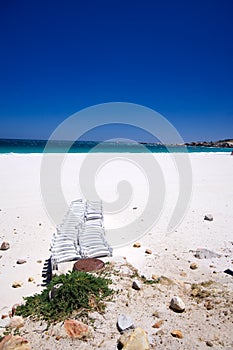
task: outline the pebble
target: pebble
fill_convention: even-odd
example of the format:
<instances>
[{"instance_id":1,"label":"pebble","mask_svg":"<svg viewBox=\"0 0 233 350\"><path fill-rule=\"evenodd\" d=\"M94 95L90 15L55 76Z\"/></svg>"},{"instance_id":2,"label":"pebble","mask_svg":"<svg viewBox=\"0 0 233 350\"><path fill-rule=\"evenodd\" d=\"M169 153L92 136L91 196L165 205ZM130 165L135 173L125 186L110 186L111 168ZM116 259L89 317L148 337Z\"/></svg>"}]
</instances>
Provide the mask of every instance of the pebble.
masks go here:
<instances>
[{"instance_id":1,"label":"pebble","mask_svg":"<svg viewBox=\"0 0 233 350\"><path fill-rule=\"evenodd\" d=\"M213 347L213 343L210 341L206 341L206 345L210 347Z\"/></svg>"},{"instance_id":2,"label":"pebble","mask_svg":"<svg viewBox=\"0 0 233 350\"><path fill-rule=\"evenodd\" d=\"M157 275L153 274L151 278L154 280L156 280L160 277Z\"/></svg>"},{"instance_id":3,"label":"pebble","mask_svg":"<svg viewBox=\"0 0 233 350\"><path fill-rule=\"evenodd\" d=\"M22 264L27 263L27 260L23 259L19 259L15 262L18 264Z\"/></svg>"},{"instance_id":4,"label":"pebble","mask_svg":"<svg viewBox=\"0 0 233 350\"><path fill-rule=\"evenodd\" d=\"M14 281L12 285L13 288L17 288L22 287L23 283L22 281Z\"/></svg>"},{"instance_id":5,"label":"pebble","mask_svg":"<svg viewBox=\"0 0 233 350\"><path fill-rule=\"evenodd\" d=\"M89 333L89 329L88 325L85 324L80 321L69 319L71 320L65 320L64 325L65 330L68 336L72 338L81 339L87 337L88 333Z\"/></svg>"},{"instance_id":6,"label":"pebble","mask_svg":"<svg viewBox=\"0 0 233 350\"><path fill-rule=\"evenodd\" d=\"M181 312L185 310L185 305L183 301L180 297L176 296L175 296L171 299L170 306L174 311L178 311Z\"/></svg>"},{"instance_id":7,"label":"pebble","mask_svg":"<svg viewBox=\"0 0 233 350\"><path fill-rule=\"evenodd\" d=\"M182 339L183 337L183 335L181 331L179 330L172 330L171 333L172 336L177 338Z\"/></svg>"},{"instance_id":8,"label":"pebble","mask_svg":"<svg viewBox=\"0 0 233 350\"><path fill-rule=\"evenodd\" d=\"M152 250L148 249L146 249L145 252L147 254L152 254Z\"/></svg>"},{"instance_id":9,"label":"pebble","mask_svg":"<svg viewBox=\"0 0 233 350\"><path fill-rule=\"evenodd\" d=\"M204 216L204 220L211 221L213 221L213 215L211 214L207 214Z\"/></svg>"},{"instance_id":10,"label":"pebble","mask_svg":"<svg viewBox=\"0 0 233 350\"><path fill-rule=\"evenodd\" d=\"M12 328L16 328L16 329L20 328L24 326L24 320L22 316L14 316L10 321L7 326L7 327Z\"/></svg>"},{"instance_id":11,"label":"pebble","mask_svg":"<svg viewBox=\"0 0 233 350\"><path fill-rule=\"evenodd\" d=\"M137 349L144 350L149 350L150 348L150 346L147 334L142 328L138 327L128 336L126 336L124 335L120 337L119 342L123 346L122 350L133 350Z\"/></svg>"},{"instance_id":12,"label":"pebble","mask_svg":"<svg viewBox=\"0 0 233 350\"><path fill-rule=\"evenodd\" d=\"M138 280L134 280L132 284L132 288L136 290L140 290L141 288L140 282Z\"/></svg>"},{"instance_id":13,"label":"pebble","mask_svg":"<svg viewBox=\"0 0 233 350\"><path fill-rule=\"evenodd\" d=\"M187 277L187 273L183 272L182 273L181 271L180 276L184 277Z\"/></svg>"},{"instance_id":14,"label":"pebble","mask_svg":"<svg viewBox=\"0 0 233 350\"><path fill-rule=\"evenodd\" d=\"M33 282L34 281L34 277L29 277L28 280L28 282Z\"/></svg>"},{"instance_id":15,"label":"pebble","mask_svg":"<svg viewBox=\"0 0 233 350\"><path fill-rule=\"evenodd\" d=\"M194 262L190 264L190 269L194 270L198 268L198 267L197 263Z\"/></svg>"},{"instance_id":16,"label":"pebble","mask_svg":"<svg viewBox=\"0 0 233 350\"><path fill-rule=\"evenodd\" d=\"M141 243L137 242L133 244L133 247L138 248L142 247L141 246Z\"/></svg>"},{"instance_id":17,"label":"pebble","mask_svg":"<svg viewBox=\"0 0 233 350\"><path fill-rule=\"evenodd\" d=\"M117 325L120 331L125 331L125 330L130 328L134 328L134 324L132 319L131 317L127 315L122 314L118 316Z\"/></svg>"},{"instance_id":18,"label":"pebble","mask_svg":"<svg viewBox=\"0 0 233 350\"><path fill-rule=\"evenodd\" d=\"M42 260L37 260L37 263L42 263Z\"/></svg>"},{"instance_id":19,"label":"pebble","mask_svg":"<svg viewBox=\"0 0 233 350\"><path fill-rule=\"evenodd\" d=\"M218 259L221 255L207 249L203 248L198 248L200 249L197 249L194 255L196 258L203 259L217 258L218 256Z\"/></svg>"},{"instance_id":20,"label":"pebble","mask_svg":"<svg viewBox=\"0 0 233 350\"><path fill-rule=\"evenodd\" d=\"M9 242L4 242L6 241L2 242L0 249L1 250L7 250L11 247L10 246Z\"/></svg>"},{"instance_id":21,"label":"pebble","mask_svg":"<svg viewBox=\"0 0 233 350\"><path fill-rule=\"evenodd\" d=\"M151 327L156 328L160 328L164 322L165 321L161 320L157 322Z\"/></svg>"}]
</instances>

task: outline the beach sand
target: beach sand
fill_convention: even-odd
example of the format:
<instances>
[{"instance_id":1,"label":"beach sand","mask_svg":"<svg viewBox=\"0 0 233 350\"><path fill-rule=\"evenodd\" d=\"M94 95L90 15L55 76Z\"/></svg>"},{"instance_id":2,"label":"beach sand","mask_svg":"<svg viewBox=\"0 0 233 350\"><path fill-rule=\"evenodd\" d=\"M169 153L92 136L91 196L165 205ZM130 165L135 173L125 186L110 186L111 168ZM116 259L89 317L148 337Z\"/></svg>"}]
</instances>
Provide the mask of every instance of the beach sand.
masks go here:
<instances>
[{"instance_id":1,"label":"beach sand","mask_svg":"<svg viewBox=\"0 0 233 350\"><path fill-rule=\"evenodd\" d=\"M233 174L233 157L228 154L197 153L189 155L192 169L192 195L183 219L178 227L168 235L166 230L179 194L179 175L168 154L154 154L153 156L161 168L166 187L166 193L163 210L153 226L142 238L139 226L135 233L135 240L142 245L135 249L132 242L125 247L114 249L113 259L106 259L113 262L121 274L121 278L115 277L115 288L120 290L118 298L114 303L108 304L105 317L99 316L96 328L87 342L65 339L56 340L54 336L35 331L39 326L29 320L21 331L31 343L32 349L63 349L73 346L78 349L115 349L120 334L115 326L119 313L127 313L132 316L136 324L147 331L152 348L165 349L206 349L208 340L215 348L233 349L231 332L232 326L232 276L223 272L227 269L233 270L232 258L233 246L233 188L232 184ZM10 154L0 156L0 184L1 188L0 207L0 244L4 241L10 242L10 249L0 252L0 315L7 315L14 304L22 302L23 297L40 292L43 288L42 269L49 256L50 241L57 227L48 215L46 207L43 202L40 185L41 154ZM125 209L117 214L104 214L107 237L113 228L135 227L131 224L139 217L143 218L150 189L140 169L134 167L134 155L129 155L130 162L121 159L122 154L109 156L116 160L109 163L95 175L97 191L104 200L111 202L117 199L117 183L124 178L131 182L134 194ZM71 154L66 157L62 171L61 180L64 197L68 203L82 196L78 175L86 154ZM152 275L168 277L173 283L152 286L146 285L139 291L132 290L132 281L129 276L131 265L147 278L151 279ZM192 284L212 280L213 282L209 298L214 307L207 311L205 304L206 300L199 300L190 296ZM175 295L180 295L186 303L186 311L180 315L169 309L170 298ZM205 248L220 254L220 258L198 259L193 256L198 248ZM157 310L160 318L164 322L161 328L156 329L151 326L157 321L153 315ZM170 333L172 329L180 329L185 337L181 339L173 338ZM0 334L3 334L4 327L10 318L0 319ZM20 288L13 288L12 283L16 281L24 282ZM213 214L213 221L204 220L205 214ZM194 270L189 268L192 262L198 263L198 268ZM17 259L25 259L27 263L17 264ZM89 159L99 157L94 154L88 155ZM153 207L149 207L149 215L153 215ZM130 299L126 308L126 299L130 294ZM146 249L150 249L152 254L145 253ZM33 278L33 282L28 282L29 277Z\"/></svg>"}]
</instances>

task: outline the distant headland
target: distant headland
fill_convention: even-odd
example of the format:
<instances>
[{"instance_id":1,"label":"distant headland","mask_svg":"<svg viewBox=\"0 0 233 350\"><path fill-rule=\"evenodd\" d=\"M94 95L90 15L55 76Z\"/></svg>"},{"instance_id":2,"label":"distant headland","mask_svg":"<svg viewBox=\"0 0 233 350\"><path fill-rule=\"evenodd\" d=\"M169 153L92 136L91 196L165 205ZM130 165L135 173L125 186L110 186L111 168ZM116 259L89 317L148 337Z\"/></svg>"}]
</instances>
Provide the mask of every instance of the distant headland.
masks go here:
<instances>
[{"instance_id":1,"label":"distant headland","mask_svg":"<svg viewBox=\"0 0 233 350\"><path fill-rule=\"evenodd\" d=\"M223 139L225 140L211 141L199 141L195 142L185 143L186 146L194 146L201 147L199 146L207 147L211 147L228 148L233 148L233 139Z\"/></svg>"}]
</instances>

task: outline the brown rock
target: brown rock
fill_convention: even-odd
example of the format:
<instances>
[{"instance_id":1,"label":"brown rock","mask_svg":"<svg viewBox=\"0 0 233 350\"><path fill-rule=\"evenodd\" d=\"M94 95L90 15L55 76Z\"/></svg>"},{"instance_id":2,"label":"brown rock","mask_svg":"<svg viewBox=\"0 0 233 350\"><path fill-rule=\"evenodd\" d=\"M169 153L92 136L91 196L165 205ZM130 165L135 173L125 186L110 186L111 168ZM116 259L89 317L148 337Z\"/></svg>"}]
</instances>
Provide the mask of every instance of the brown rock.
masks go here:
<instances>
[{"instance_id":1,"label":"brown rock","mask_svg":"<svg viewBox=\"0 0 233 350\"><path fill-rule=\"evenodd\" d=\"M34 277L29 277L28 280L28 282L33 282L34 281Z\"/></svg>"},{"instance_id":2,"label":"brown rock","mask_svg":"<svg viewBox=\"0 0 233 350\"><path fill-rule=\"evenodd\" d=\"M172 336L177 338L182 339L183 337L183 335L181 331L179 330L172 330L171 333Z\"/></svg>"},{"instance_id":3,"label":"brown rock","mask_svg":"<svg viewBox=\"0 0 233 350\"><path fill-rule=\"evenodd\" d=\"M78 260L73 266L73 270L76 271L74 270L89 272L95 271L104 268L105 264L102 260L95 258L85 258Z\"/></svg>"},{"instance_id":4,"label":"brown rock","mask_svg":"<svg viewBox=\"0 0 233 350\"><path fill-rule=\"evenodd\" d=\"M139 242L137 242L133 244L133 247L138 248L142 247L141 246L141 243Z\"/></svg>"},{"instance_id":5,"label":"brown rock","mask_svg":"<svg viewBox=\"0 0 233 350\"><path fill-rule=\"evenodd\" d=\"M64 327L68 336L72 338L76 338L80 339L83 338L87 336L89 331L89 327L85 324L79 321L74 320L70 319L72 320L66 320L64 323Z\"/></svg>"},{"instance_id":6,"label":"brown rock","mask_svg":"<svg viewBox=\"0 0 233 350\"><path fill-rule=\"evenodd\" d=\"M13 305L12 308L11 313L12 317L13 317L16 311L17 306L19 306L21 305L17 303Z\"/></svg>"},{"instance_id":7,"label":"brown rock","mask_svg":"<svg viewBox=\"0 0 233 350\"><path fill-rule=\"evenodd\" d=\"M194 270L198 268L197 262L196 264L195 262L190 264L190 269Z\"/></svg>"},{"instance_id":8,"label":"brown rock","mask_svg":"<svg viewBox=\"0 0 233 350\"><path fill-rule=\"evenodd\" d=\"M157 322L151 327L156 328L160 328L164 322L165 321L161 320Z\"/></svg>"},{"instance_id":9,"label":"brown rock","mask_svg":"<svg viewBox=\"0 0 233 350\"><path fill-rule=\"evenodd\" d=\"M28 262L24 259L19 259L15 262L18 264L23 264Z\"/></svg>"},{"instance_id":10,"label":"brown rock","mask_svg":"<svg viewBox=\"0 0 233 350\"><path fill-rule=\"evenodd\" d=\"M213 347L213 343L210 341L206 341L206 345L210 347Z\"/></svg>"},{"instance_id":11,"label":"brown rock","mask_svg":"<svg viewBox=\"0 0 233 350\"><path fill-rule=\"evenodd\" d=\"M152 254L152 250L148 249L146 249L145 252L147 254Z\"/></svg>"},{"instance_id":12,"label":"brown rock","mask_svg":"<svg viewBox=\"0 0 233 350\"><path fill-rule=\"evenodd\" d=\"M0 343L0 350L30 350L31 348L29 343L28 340L20 336L19 336L8 335L4 337Z\"/></svg>"},{"instance_id":13,"label":"brown rock","mask_svg":"<svg viewBox=\"0 0 233 350\"><path fill-rule=\"evenodd\" d=\"M184 277L187 277L187 273L183 272L182 273L181 271L180 276Z\"/></svg>"},{"instance_id":14,"label":"brown rock","mask_svg":"<svg viewBox=\"0 0 233 350\"><path fill-rule=\"evenodd\" d=\"M212 305L210 300L208 301L206 301L204 305L207 310L209 310L213 309L213 305Z\"/></svg>"},{"instance_id":15,"label":"brown rock","mask_svg":"<svg viewBox=\"0 0 233 350\"><path fill-rule=\"evenodd\" d=\"M136 349L145 350L149 350L150 348L150 347L147 334L146 333L142 328L139 327L135 329L130 336L126 337L125 341L121 336L120 341L123 346L122 350L138 350ZM121 342L123 341L124 343Z\"/></svg>"},{"instance_id":16,"label":"brown rock","mask_svg":"<svg viewBox=\"0 0 233 350\"><path fill-rule=\"evenodd\" d=\"M11 247L10 246L9 242L4 242L6 241L2 242L0 249L1 250L7 250Z\"/></svg>"},{"instance_id":17,"label":"brown rock","mask_svg":"<svg viewBox=\"0 0 233 350\"><path fill-rule=\"evenodd\" d=\"M12 285L13 288L18 288L22 286L23 284L23 282L21 281L14 281Z\"/></svg>"}]
</instances>

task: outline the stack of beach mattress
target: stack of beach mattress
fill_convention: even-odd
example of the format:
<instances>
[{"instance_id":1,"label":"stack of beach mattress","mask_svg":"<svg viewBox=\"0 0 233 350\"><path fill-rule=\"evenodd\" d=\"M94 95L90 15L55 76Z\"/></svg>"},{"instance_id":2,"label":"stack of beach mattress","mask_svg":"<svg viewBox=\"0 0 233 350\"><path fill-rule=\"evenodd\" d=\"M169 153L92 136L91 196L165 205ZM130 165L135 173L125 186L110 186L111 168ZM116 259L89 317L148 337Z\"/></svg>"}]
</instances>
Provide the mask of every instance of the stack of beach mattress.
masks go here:
<instances>
[{"instance_id":1,"label":"stack of beach mattress","mask_svg":"<svg viewBox=\"0 0 233 350\"><path fill-rule=\"evenodd\" d=\"M57 231L52 238L51 247L51 259L52 269L56 269L58 263L76 260L89 257L95 257L112 256L112 249L106 240L103 220L102 201L87 201L85 202L80 199L72 202L61 224L57 227Z\"/></svg>"}]
</instances>

